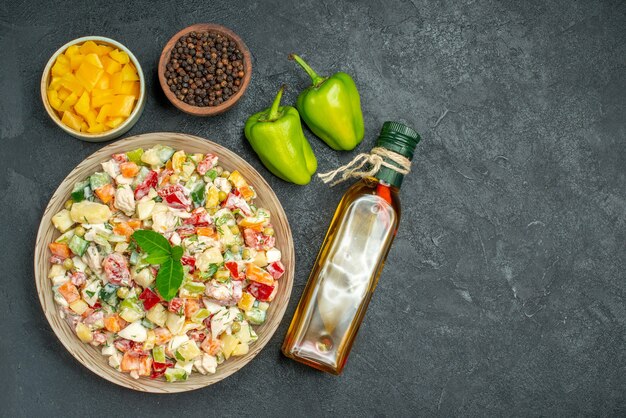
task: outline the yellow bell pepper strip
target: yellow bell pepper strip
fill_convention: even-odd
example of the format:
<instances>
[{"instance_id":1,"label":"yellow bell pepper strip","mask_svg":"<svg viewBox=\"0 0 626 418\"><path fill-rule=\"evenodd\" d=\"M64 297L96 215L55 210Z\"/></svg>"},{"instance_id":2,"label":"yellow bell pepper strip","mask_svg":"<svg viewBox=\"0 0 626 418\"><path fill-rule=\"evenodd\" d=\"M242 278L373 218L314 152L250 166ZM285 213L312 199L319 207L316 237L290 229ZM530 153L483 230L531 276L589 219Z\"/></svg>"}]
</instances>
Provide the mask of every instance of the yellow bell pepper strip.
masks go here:
<instances>
[{"instance_id":1,"label":"yellow bell pepper strip","mask_svg":"<svg viewBox=\"0 0 626 418\"><path fill-rule=\"evenodd\" d=\"M313 133L335 150L352 150L361 142L364 136L364 124L360 101L360 97L355 83L351 76L343 72L338 72L329 77L319 76L299 55L291 54L289 58L296 61L307 73L312 78L312 85L301 92L297 100L296 106L302 118Z\"/></svg>"},{"instance_id":2,"label":"yellow bell pepper strip","mask_svg":"<svg viewBox=\"0 0 626 418\"><path fill-rule=\"evenodd\" d=\"M249 117L245 125L245 135L252 147L268 170L283 180L301 185L308 184L317 168L317 160L308 141L304 135L298 111L294 107L288 106L279 106L284 90L284 85L277 94L271 107Z\"/></svg>"}]
</instances>

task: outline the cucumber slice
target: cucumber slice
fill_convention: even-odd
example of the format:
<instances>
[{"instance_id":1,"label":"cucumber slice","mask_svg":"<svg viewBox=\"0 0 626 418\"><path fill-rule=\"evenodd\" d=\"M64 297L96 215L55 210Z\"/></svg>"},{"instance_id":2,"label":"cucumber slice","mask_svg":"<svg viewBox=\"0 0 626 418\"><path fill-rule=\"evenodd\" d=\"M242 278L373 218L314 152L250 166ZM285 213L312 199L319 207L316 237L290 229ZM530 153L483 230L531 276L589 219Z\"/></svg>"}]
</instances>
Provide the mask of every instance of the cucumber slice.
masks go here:
<instances>
[{"instance_id":1,"label":"cucumber slice","mask_svg":"<svg viewBox=\"0 0 626 418\"><path fill-rule=\"evenodd\" d=\"M164 374L165 377L168 382L183 381L187 380L187 373L184 369L178 368L167 368Z\"/></svg>"},{"instance_id":2,"label":"cucumber slice","mask_svg":"<svg viewBox=\"0 0 626 418\"><path fill-rule=\"evenodd\" d=\"M266 319L266 311L262 310L257 307L254 307L248 311L244 312L245 319L251 324L256 325L260 325L264 323Z\"/></svg>"},{"instance_id":3,"label":"cucumber slice","mask_svg":"<svg viewBox=\"0 0 626 418\"><path fill-rule=\"evenodd\" d=\"M104 302L111 306L115 306L118 304L117 291L118 287L108 283L100 290L99 298Z\"/></svg>"},{"instance_id":4,"label":"cucumber slice","mask_svg":"<svg viewBox=\"0 0 626 418\"><path fill-rule=\"evenodd\" d=\"M111 178L110 177L107 173L103 172L96 172L89 177L89 182L91 190L95 190L111 182Z\"/></svg>"},{"instance_id":5,"label":"cucumber slice","mask_svg":"<svg viewBox=\"0 0 626 418\"><path fill-rule=\"evenodd\" d=\"M79 202L89 198L92 194L89 180L87 180L76 183L73 190L71 194L72 200L75 202Z\"/></svg>"},{"instance_id":6,"label":"cucumber slice","mask_svg":"<svg viewBox=\"0 0 626 418\"><path fill-rule=\"evenodd\" d=\"M194 187L191 193L191 197L193 202L196 206L196 207L203 206L205 202L206 198L206 190L205 183L203 182L198 182Z\"/></svg>"},{"instance_id":7,"label":"cucumber slice","mask_svg":"<svg viewBox=\"0 0 626 418\"><path fill-rule=\"evenodd\" d=\"M153 360L158 363L165 363L166 359L164 346L155 346L152 351Z\"/></svg>"},{"instance_id":8,"label":"cucumber slice","mask_svg":"<svg viewBox=\"0 0 626 418\"><path fill-rule=\"evenodd\" d=\"M126 153L127 158L132 162L136 163L138 165L142 165L143 163L141 160L141 156L143 155L144 151L141 147L137 149L133 150Z\"/></svg>"},{"instance_id":9,"label":"cucumber slice","mask_svg":"<svg viewBox=\"0 0 626 418\"><path fill-rule=\"evenodd\" d=\"M71 251L75 254L79 256L83 256L87 249L89 245L89 242L80 237L76 235L74 235L70 240L68 245Z\"/></svg>"},{"instance_id":10,"label":"cucumber slice","mask_svg":"<svg viewBox=\"0 0 626 418\"><path fill-rule=\"evenodd\" d=\"M175 353L176 359L185 362L190 361L194 359L202 353L194 341L186 341L178 347Z\"/></svg>"}]
</instances>

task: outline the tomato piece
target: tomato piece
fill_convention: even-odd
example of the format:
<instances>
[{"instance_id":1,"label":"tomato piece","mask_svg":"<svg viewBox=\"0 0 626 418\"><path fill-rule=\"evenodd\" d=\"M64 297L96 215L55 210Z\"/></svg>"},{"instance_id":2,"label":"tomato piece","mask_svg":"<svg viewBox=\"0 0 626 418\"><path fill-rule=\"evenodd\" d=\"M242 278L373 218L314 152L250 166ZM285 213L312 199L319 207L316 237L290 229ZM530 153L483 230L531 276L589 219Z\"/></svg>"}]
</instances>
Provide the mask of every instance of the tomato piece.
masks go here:
<instances>
[{"instance_id":1,"label":"tomato piece","mask_svg":"<svg viewBox=\"0 0 626 418\"><path fill-rule=\"evenodd\" d=\"M224 263L224 266L228 269L230 273L232 278L235 280L241 280L245 279L245 274L243 271L239 271L239 266L237 262L235 261L229 261Z\"/></svg>"},{"instance_id":2,"label":"tomato piece","mask_svg":"<svg viewBox=\"0 0 626 418\"><path fill-rule=\"evenodd\" d=\"M115 340L113 344L116 349L124 353L132 349L133 345L132 341L125 339L121 338L116 340Z\"/></svg>"},{"instance_id":3,"label":"tomato piece","mask_svg":"<svg viewBox=\"0 0 626 418\"><path fill-rule=\"evenodd\" d=\"M199 162L196 168L199 174L203 175L217 164L218 160L218 156L214 155L215 154L208 153L201 162Z\"/></svg>"},{"instance_id":4,"label":"tomato piece","mask_svg":"<svg viewBox=\"0 0 626 418\"><path fill-rule=\"evenodd\" d=\"M243 235L246 246L251 247L257 250L267 250L275 246L275 236L270 236L266 235L261 232L258 232L250 228L244 228Z\"/></svg>"},{"instance_id":5,"label":"tomato piece","mask_svg":"<svg viewBox=\"0 0 626 418\"><path fill-rule=\"evenodd\" d=\"M227 197L222 204L222 206L231 209L240 209L242 213L246 216L251 216L252 212L250 207L243 197L241 197L241 193L235 188L231 193L229 193Z\"/></svg>"},{"instance_id":6,"label":"tomato piece","mask_svg":"<svg viewBox=\"0 0 626 418\"><path fill-rule=\"evenodd\" d=\"M257 299L264 302L269 301L275 288L274 286L270 286L265 284L253 282L248 286L247 291L251 294Z\"/></svg>"},{"instance_id":7,"label":"tomato piece","mask_svg":"<svg viewBox=\"0 0 626 418\"><path fill-rule=\"evenodd\" d=\"M55 256L57 256L62 259L70 258L71 254L68 244L63 243L51 242L49 245L50 252Z\"/></svg>"},{"instance_id":8,"label":"tomato piece","mask_svg":"<svg viewBox=\"0 0 626 418\"><path fill-rule=\"evenodd\" d=\"M267 266L266 269L274 279L279 279L284 274L285 270L284 266L281 261L275 261Z\"/></svg>"},{"instance_id":9,"label":"tomato piece","mask_svg":"<svg viewBox=\"0 0 626 418\"><path fill-rule=\"evenodd\" d=\"M75 286L79 287L85 284L87 276L84 272L76 271L70 276L70 280Z\"/></svg>"},{"instance_id":10,"label":"tomato piece","mask_svg":"<svg viewBox=\"0 0 626 418\"><path fill-rule=\"evenodd\" d=\"M129 161L128 160L128 158L126 154L124 153L120 153L116 154L113 154L112 157L117 163L121 163Z\"/></svg>"},{"instance_id":11,"label":"tomato piece","mask_svg":"<svg viewBox=\"0 0 626 418\"><path fill-rule=\"evenodd\" d=\"M157 192L159 195L167 205L175 209L188 209L191 205L191 201L185 193L184 188L179 184L175 184L165 187Z\"/></svg>"},{"instance_id":12,"label":"tomato piece","mask_svg":"<svg viewBox=\"0 0 626 418\"><path fill-rule=\"evenodd\" d=\"M134 194L136 201L142 198L148 194L151 188L155 188L156 190L158 178L158 173L152 169L146 176L142 182L135 188Z\"/></svg>"},{"instance_id":13,"label":"tomato piece","mask_svg":"<svg viewBox=\"0 0 626 418\"><path fill-rule=\"evenodd\" d=\"M105 272L107 278L110 283L116 285L129 285L131 276L126 258L118 253L111 253L102 262Z\"/></svg>"},{"instance_id":14,"label":"tomato piece","mask_svg":"<svg viewBox=\"0 0 626 418\"><path fill-rule=\"evenodd\" d=\"M196 228L192 225L188 225L184 224L175 229L177 233L178 233L181 238L184 238L195 234L196 232Z\"/></svg>"},{"instance_id":15,"label":"tomato piece","mask_svg":"<svg viewBox=\"0 0 626 418\"><path fill-rule=\"evenodd\" d=\"M184 224L188 224L193 225L196 227L207 227L210 223L210 219L208 214L205 208L201 207L192 210L192 216L184 220Z\"/></svg>"},{"instance_id":16,"label":"tomato piece","mask_svg":"<svg viewBox=\"0 0 626 418\"><path fill-rule=\"evenodd\" d=\"M173 313L177 313L178 314L183 312L185 303L185 299L181 298L175 297L168 303L168 310Z\"/></svg>"},{"instance_id":17,"label":"tomato piece","mask_svg":"<svg viewBox=\"0 0 626 418\"><path fill-rule=\"evenodd\" d=\"M174 365L174 364L170 362L161 363L155 362L153 361L152 365L153 371L150 375L151 380L152 379L156 379L164 375L165 372L167 368L175 366Z\"/></svg>"},{"instance_id":18,"label":"tomato piece","mask_svg":"<svg viewBox=\"0 0 626 418\"><path fill-rule=\"evenodd\" d=\"M143 301L144 308L146 311L150 309L154 306L159 303L161 299L156 293L152 292L149 288L145 288L141 294L140 293L139 299Z\"/></svg>"},{"instance_id":19,"label":"tomato piece","mask_svg":"<svg viewBox=\"0 0 626 418\"><path fill-rule=\"evenodd\" d=\"M195 270L195 266L196 260L194 257L190 256L183 256L181 259L181 263L190 267L189 269L189 273L192 275Z\"/></svg>"},{"instance_id":20,"label":"tomato piece","mask_svg":"<svg viewBox=\"0 0 626 418\"><path fill-rule=\"evenodd\" d=\"M49 262L52 264L62 264L64 260L65 259L57 255L51 255L49 259Z\"/></svg>"}]
</instances>

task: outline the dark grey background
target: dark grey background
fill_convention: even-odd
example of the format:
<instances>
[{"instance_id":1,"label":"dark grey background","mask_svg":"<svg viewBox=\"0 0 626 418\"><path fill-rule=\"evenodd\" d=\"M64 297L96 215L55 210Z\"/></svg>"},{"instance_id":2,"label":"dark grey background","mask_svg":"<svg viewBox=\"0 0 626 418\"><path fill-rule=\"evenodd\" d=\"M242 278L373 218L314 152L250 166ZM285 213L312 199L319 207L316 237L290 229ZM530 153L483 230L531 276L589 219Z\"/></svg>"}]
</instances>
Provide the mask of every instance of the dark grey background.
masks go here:
<instances>
[{"instance_id":1,"label":"dark grey background","mask_svg":"<svg viewBox=\"0 0 626 418\"><path fill-rule=\"evenodd\" d=\"M626 4L622 1L384 1L214 2L210 1L66 2L55 0L44 3L5 1L0 7L0 140L1 281L0 286L0 416L45 416L307 415L515 415L617 415L626 413L625 295L626 153ZM136 393L101 380L73 359L56 339L41 312L34 285L32 259L36 230L44 207L57 185L80 160L103 146L70 138L50 121L40 102L39 81L45 62L58 47L74 38L92 34L112 37L132 49L144 67L149 95L143 116L128 135L157 131L177 131L207 137L236 151L265 175L285 207L293 230L297 254L297 278L288 311L275 337L251 364L219 384L187 394L158 396ZM347 184L331 189L316 180L304 188L287 184L268 174L241 135L246 116L267 106L281 83L289 85L284 103L292 103L308 82L304 73L286 58L289 52L298 52L324 75L341 69L353 75L361 91L367 138L353 153L335 153L307 131L323 172L370 148L383 121L394 118L412 125L424 136L402 190L403 220L380 283L343 376L333 378L282 357L278 350L332 214ZM195 22L217 22L232 28L247 42L255 61L250 88L236 108L217 118L201 119L182 114L165 100L154 73L162 46L179 29Z\"/></svg>"}]
</instances>

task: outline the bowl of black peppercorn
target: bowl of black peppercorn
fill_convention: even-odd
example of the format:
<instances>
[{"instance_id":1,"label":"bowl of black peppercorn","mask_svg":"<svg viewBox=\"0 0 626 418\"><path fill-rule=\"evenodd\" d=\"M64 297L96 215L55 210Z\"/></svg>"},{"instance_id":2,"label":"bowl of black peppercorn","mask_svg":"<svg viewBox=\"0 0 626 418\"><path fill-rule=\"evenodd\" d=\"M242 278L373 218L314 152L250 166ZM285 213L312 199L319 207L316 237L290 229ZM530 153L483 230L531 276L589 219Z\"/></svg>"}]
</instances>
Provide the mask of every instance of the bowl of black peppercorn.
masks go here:
<instances>
[{"instance_id":1,"label":"bowl of black peppercorn","mask_svg":"<svg viewBox=\"0 0 626 418\"><path fill-rule=\"evenodd\" d=\"M186 113L198 116L213 116L224 112L232 107L243 95L250 81L252 70L251 56L247 47L240 37L231 30L218 24L200 23L188 27L175 34L164 47L159 61L158 74L161 86L166 96L174 106Z\"/></svg>"}]
</instances>

